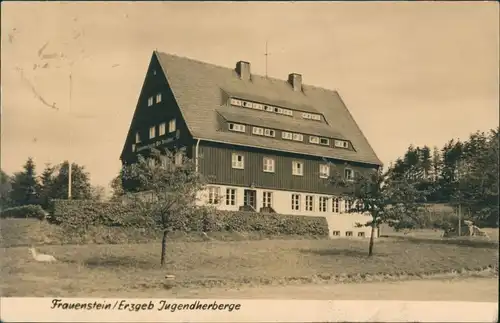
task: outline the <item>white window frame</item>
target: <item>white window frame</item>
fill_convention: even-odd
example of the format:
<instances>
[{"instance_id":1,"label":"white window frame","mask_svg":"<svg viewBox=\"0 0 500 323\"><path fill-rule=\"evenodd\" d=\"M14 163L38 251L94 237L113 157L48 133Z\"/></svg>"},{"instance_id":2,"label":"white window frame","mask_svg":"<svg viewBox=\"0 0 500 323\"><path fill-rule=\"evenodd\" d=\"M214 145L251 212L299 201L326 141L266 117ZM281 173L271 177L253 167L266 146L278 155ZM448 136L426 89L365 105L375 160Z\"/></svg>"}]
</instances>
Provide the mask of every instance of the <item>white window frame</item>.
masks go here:
<instances>
[{"instance_id":1,"label":"white window frame","mask_svg":"<svg viewBox=\"0 0 500 323\"><path fill-rule=\"evenodd\" d=\"M270 112L274 112L274 107L269 105L265 105L264 107L264 111Z\"/></svg>"},{"instance_id":2,"label":"white window frame","mask_svg":"<svg viewBox=\"0 0 500 323\"><path fill-rule=\"evenodd\" d=\"M264 157L263 160L263 170L264 172L273 173L275 172L275 160L272 158L268 157Z\"/></svg>"},{"instance_id":3,"label":"white window frame","mask_svg":"<svg viewBox=\"0 0 500 323\"><path fill-rule=\"evenodd\" d=\"M232 168L235 169L244 169L244 156L240 154L236 153L232 153Z\"/></svg>"},{"instance_id":4,"label":"white window frame","mask_svg":"<svg viewBox=\"0 0 500 323\"><path fill-rule=\"evenodd\" d=\"M309 136L309 143L318 144L319 144L319 137L315 136Z\"/></svg>"},{"instance_id":5,"label":"white window frame","mask_svg":"<svg viewBox=\"0 0 500 323\"><path fill-rule=\"evenodd\" d=\"M327 164L320 164L319 167L319 177L322 178L329 178L330 174L330 166Z\"/></svg>"},{"instance_id":6,"label":"white window frame","mask_svg":"<svg viewBox=\"0 0 500 323\"><path fill-rule=\"evenodd\" d=\"M319 212L327 212L328 208L328 200L329 198L325 196L320 196L319 199Z\"/></svg>"},{"instance_id":7,"label":"white window frame","mask_svg":"<svg viewBox=\"0 0 500 323\"><path fill-rule=\"evenodd\" d=\"M258 110L262 110L264 109L262 104L257 103L253 103L252 106L252 108Z\"/></svg>"},{"instance_id":8,"label":"white window frame","mask_svg":"<svg viewBox=\"0 0 500 323\"><path fill-rule=\"evenodd\" d=\"M220 202L220 187L214 186L210 186L206 189L208 189L208 198L207 203L213 205L219 204Z\"/></svg>"},{"instance_id":9,"label":"white window frame","mask_svg":"<svg viewBox=\"0 0 500 323\"><path fill-rule=\"evenodd\" d=\"M252 134L257 135L262 135L260 136L264 135L264 128L258 127L253 127L252 130Z\"/></svg>"},{"instance_id":10,"label":"white window frame","mask_svg":"<svg viewBox=\"0 0 500 323\"><path fill-rule=\"evenodd\" d=\"M321 116L316 114L312 114L311 117L312 120L320 121L321 120Z\"/></svg>"},{"instance_id":11,"label":"white window frame","mask_svg":"<svg viewBox=\"0 0 500 323\"><path fill-rule=\"evenodd\" d=\"M349 144L348 141L340 140L335 140L334 142L334 146L338 148L347 148L345 149L349 148Z\"/></svg>"},{"instance_id":12,"label":"white window frame","mask_svg":"<svg viewBox=\"0 0 500 323\"><path fill-rule=\"evenodd\" d=\"M274 131L276 130L270 129L265 129L264 131L264 135L270 137L275 137L276 132Z\"/></svg>"},{"instance_id":13,"label":"white window frame","mask_svg":"<svg viewBox=\"0 0 500 323\"><path fill-rule=\"evenodd\" d=\"M300 211L301 201L301 195L299 194L292 194L291 197L291 209L294 211Z\"/></svg>"},{"instance_id":14,"label":"white window frame","mask_svg":"<svg viewBox=\"0 0 500 323\"><path fill-rule=\"evenodd\" d=\"M152 139L156 137L156 128L155 126L151 126L149 129L149 139Z\"/></svg>"},{"instance_id":15,"label":"white window frame","mask_svg":"<svg viewBox=\"0 0 500 323\"><path fill-rule=\"evenodd\" d=\"M263 207L272 207L273 203L273 192L269 191L263 191L263 201L262 203Z\"/></svg>"},{"instance_id":16,"label":"white window frame","mask_svg":"<svg viewBox=\"0 0 500 323\"><path fill-rule=\"evenodd\" d=\"M331 141L327 138L320 138L319 143L321 145L329 146L330 142ZM325 142L322 142L323 141Z\"/></svg>"},{"instance_id":17,"label":"white window frame","mask_svg":"<svg viewBox=\"0 0 500 323\"><path fill-rule=\"evenodd\" d=\"M344 171L344 177L346 181L354 181L354 170L353 170L349 168L345 168ZM350 172L351 176L348 176L348 172Z\"/></svg>"},{"instance_id":18,"label":"white window frame","mask_svg":"<svg viewBox=\"0 0 500 323\"><path fill-rule=\"evenodd\" d=\"M309 211L310 212L314 211L314 195L306 195L305 198L305 211Z\"/></svg>"},{"instance_id":19,"label":"white window frame","mask_svg":"<svg viewBox=\"0 0 500 323\"><path fill-rule=\"evenodd\" d=\"M337 197L333 197L332 200L332 213L336 214L340 214L341 208L340 210L341 204L341 199Z\"/></svg>"},{"instance_id":20,"label":"white window frame","mask_svg":"<svg viewBox=\"0 0 500 323\"><path fill-rule=\"evenodd\" d=\"M303 134L293 133L292 140L297 141L298 141L302 142L303 140L303 135L301 135Z\"/></svg>"},{"instance_id":21,"label":"white window frame","mask_svg":"<svg viewBox=\"0 0 500 323\"><path fill-rule=\"evenodd\" d=\"M136 145L137 143L141 143L140 133L138 132L136 132L135 137L135 141Z\"/></svg>"},{"instance_id":22,"label":"white window frame","mask_svg":"<svg viewBox=\"0 0 500 323\"><path fill-rule=\"evenodd\" d=\"M169 121L169 125L168 129L169 133L175 132L176 130L176 119L174 118Z\"/></svg>"},{"instance_id":23,"label":"white window frame","mask_svg":"<svg viewBox=\"0 0 500 323\"><path fill-rule=\"evenodd\" d=\"M232 206L236 205L236 196L237 198L236 189L234 188L226 188L226 192L225 201L226 205L230 205Z\"/></svg>"},{"instance_id":24,"label":"white window frame","mask_svg":"<svg viewBox=\"0 0 500 323\"><path fill-rule=\"evenodd\" d=\"M148 107L152 106L154 102L154 100L153 96L152 96L148 98Z\"/></svg>"},{"instance_id":25,"label":"white window frame","mask_svg":"<svg viewBox=\"0 0 500 323\"><path fill-rule=\"evenodd\" d=\"M293 133L289 132L287 132L283 131L282 134L282 139L289 140L293 140Z\"/></svg>"},{"instance_id":26,"label":"white window frame","mask_svg":"<svg viewBox=\"0 0 500 323\"><path fill-rule=\"evenodd\" d=\"M286 115L291 116L293 116L293 111L288 109L283 109L283 113Z\"/></svg>"},{"instance_id":27,"label":"white window frame","mask_svg":"<svg viewBox=\"0 0 500 323\"><path fill-rule=\"evenodd\" d=\"M237 99L231 98L230 100L230 104L234 106L242 106L242 101Z\"/></svg>"},{"instance_id":28,"label":"white window frame","mask_svg":"<svg viewBox=\"0 0 500 323\"><path fill-rule=\"evenodd\" d=\"M292 161L292 174L296 176L303 176L304 170L303 171L304 165L304 163L299 161Z\"/></svg>"},{"instance_id":29,"label":"white window frame","mask_svg":"<svg viewBox=\"0 0 500 323\"><path fill-rule=\"evenodd\" d=\"M156 98L156 103L160 103L162 100L162 93L160 92L161 93L157 93Z\"/></svg>"},{"instance_id":30,"label":"white window frame","mask_svg":"<svg viewBox=\"0 0 500 323\"><path fill-rule=\"evenodd\" d=\"M166 123L164 122L162 123L160 123L159 128L158 135L161 136L165 135L166 133Z\"/></svg>"},{"instance_id":31,"label":"white window frame","mask_svg":"<svg viewBox=\"0 0 500 323\"><path fill-rule=\"evenodd\" d=\"M251 108L253 107L253 103L248 101L243 101L242 106L246 108Z\"/></svg>"},{"instance_id":32,"label":"white window frame","mask_svg":"<svg viewBox=\"0 0 500 323\"><path fill-rule=\"evenodd\" d=\"M244 133L245 131L245 125L234 123L228 123L228 129L231 131L237 132L241 132Z\"/></svg>"},{"instance_id":33,"label":"white window frame","mask_svg":"<svg viewBox=\"0 0 500 323\"><path fill-rule=\"evenodd\" d=\"M302 113L302 118L307 119L311 119L311 114L309 113Z\"/></svg>"}]
</instances>

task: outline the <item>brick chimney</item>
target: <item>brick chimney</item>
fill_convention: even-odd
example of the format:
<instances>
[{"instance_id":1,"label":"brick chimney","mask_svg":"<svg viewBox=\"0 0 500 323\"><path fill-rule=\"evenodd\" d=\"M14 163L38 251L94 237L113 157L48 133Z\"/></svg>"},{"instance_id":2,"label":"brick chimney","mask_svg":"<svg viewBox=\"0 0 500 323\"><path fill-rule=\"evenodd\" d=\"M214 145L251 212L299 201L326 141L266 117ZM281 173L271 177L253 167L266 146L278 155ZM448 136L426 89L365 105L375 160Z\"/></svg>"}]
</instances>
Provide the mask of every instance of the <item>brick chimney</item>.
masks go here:
<instances>
[{"instance_id":1,"label":"brick chimney","mask_svg":"<svg viewBox=\"0 0 500 323\"><path fill-rule=\"evenodd\" d=\"M302 74L292 73L288 75L288 81L292 87L294 91L301 91L302 89Z\"/></svg>"},{"instance_id":2,"label":"brick chimney","mask_svg":"<svg viewBox=\"0 0 500 323\"><path fill-rule=\"evenodd\" d=\"M241 79L244 80L250 80L250 63L245 61L238 61L236 65L236 71Z\"/></svg>"}]
</instances>

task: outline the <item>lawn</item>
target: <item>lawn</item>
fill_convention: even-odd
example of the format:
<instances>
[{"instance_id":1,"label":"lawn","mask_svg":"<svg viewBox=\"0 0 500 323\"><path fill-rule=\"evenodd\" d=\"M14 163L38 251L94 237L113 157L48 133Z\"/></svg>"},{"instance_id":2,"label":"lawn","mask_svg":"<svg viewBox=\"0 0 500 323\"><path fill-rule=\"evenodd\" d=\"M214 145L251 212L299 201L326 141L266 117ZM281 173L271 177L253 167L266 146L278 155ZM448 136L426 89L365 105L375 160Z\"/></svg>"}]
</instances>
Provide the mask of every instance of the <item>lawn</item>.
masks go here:
<instances>
[{"instance_id":1,"label":"lawn","mask_svg":"<svg viewBox=\"0 0 500 323\"><path fill-rule=\"evenodd\" d=\"M11 247L1 248L2 296L63 296L108 295L112 293L118 296L122 292L145 291L158 292L163 290L166 296L185 288L196 287L284 284L347 280L364 276L376 277L401 274L426 275L454 270L477 269L498 265L498 244L494 242L436 239L412 237L394 239L380 239L375 246L375 257L366 257L368 241L364 240L271 240L249 241L171 241L168 246L168 264L165 269L159 267L160 244L156 242L141 244L47 245L39 247L39 251L54 255L61 262L53 264L35 263L25 247ZM174 274L176 278L174 289L165 280L165 274Z\"/></svg>"}]
</instances>

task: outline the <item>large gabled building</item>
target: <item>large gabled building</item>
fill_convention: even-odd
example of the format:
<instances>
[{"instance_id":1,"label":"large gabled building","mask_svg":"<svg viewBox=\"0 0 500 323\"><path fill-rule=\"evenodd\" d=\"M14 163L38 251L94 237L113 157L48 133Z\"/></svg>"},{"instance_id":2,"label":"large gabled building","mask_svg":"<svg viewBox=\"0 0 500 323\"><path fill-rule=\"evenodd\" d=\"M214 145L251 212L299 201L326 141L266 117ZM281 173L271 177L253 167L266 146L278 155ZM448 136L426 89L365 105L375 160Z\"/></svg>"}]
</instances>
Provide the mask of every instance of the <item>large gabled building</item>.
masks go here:
<instances>
[{"instance_id":1,"label":"large gabled building","mask_svg":"<svg viewBox=\"0 0 500 323\"><path fill-rule=\"evenodd\" d=\"M369 228L357 228L355 224L369 220L365 215L347 214L346 210L349 206L336 196L337 191L328 181L331 165L335 165L348 180L359 172L380 167L381 163L337 92L304 84L300 74L291 73L286 81L252 74L250 63L242 61L236 63L236 68L222 67L186 58L154 51L150 63L121 155L122 163L132 163L137 160L137 154L143 154L153 147L184 148L188 157L195 160L197 170L210 178L210 184L201 195L201 203L215 204L220 209L267 211L288 214L326 216L332 236L369 237Z\"/></svg>"}]
</instances>

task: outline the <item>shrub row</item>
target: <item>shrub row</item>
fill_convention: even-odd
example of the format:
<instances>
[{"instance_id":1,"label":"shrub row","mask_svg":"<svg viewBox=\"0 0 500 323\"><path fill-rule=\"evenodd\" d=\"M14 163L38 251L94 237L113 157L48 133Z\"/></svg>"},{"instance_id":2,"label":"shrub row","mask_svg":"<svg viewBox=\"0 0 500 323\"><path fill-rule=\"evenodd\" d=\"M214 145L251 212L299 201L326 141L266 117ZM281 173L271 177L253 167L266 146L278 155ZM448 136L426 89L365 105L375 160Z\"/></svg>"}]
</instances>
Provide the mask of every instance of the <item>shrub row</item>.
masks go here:
<instances>
[{"instance_id":1,"label":"shrub row","mask_svg":"<svg viewBox=\"0 0 500 323\"><path fill-rule=\"evenodd\" d=\"M0 218L33 218L41 220L45 220L46 213L40 205L26 205L24 206L14 207L8 208L4 210L0 213Z\"/></svg>"},{"instance_id":2,"label":"shrub row","mask_svg":"<svg viewBox=\"0 0 500 323\"><path fill-rule=\"evenodd\" d=\"M268 235L295 235L328 236L328 226L325 217L286 215L271 213L238 212L228 211L212 210L200 208L187 215L177 215L171 217L171 231L236 232L257 232ZM82 229L97 225L137 227L145 226L144 221L141 216L143 211L132 204L124 205L120 203L85 201L79 200L54 200L52 204L52 210L49 222L78 227Z\"/></svg>"}]
</instances>

